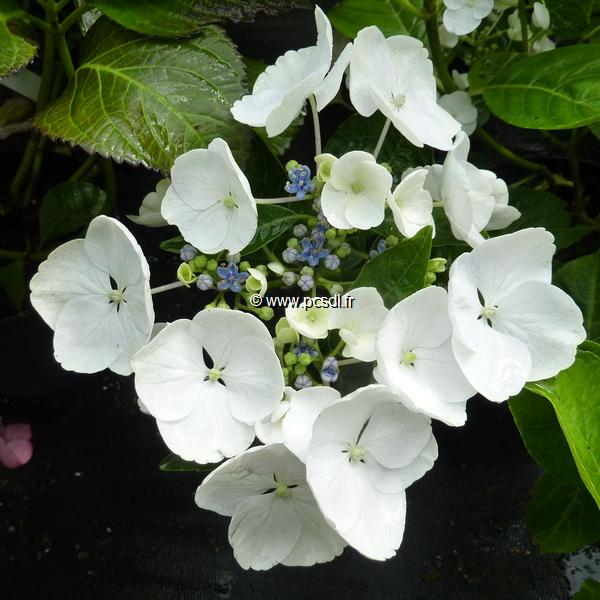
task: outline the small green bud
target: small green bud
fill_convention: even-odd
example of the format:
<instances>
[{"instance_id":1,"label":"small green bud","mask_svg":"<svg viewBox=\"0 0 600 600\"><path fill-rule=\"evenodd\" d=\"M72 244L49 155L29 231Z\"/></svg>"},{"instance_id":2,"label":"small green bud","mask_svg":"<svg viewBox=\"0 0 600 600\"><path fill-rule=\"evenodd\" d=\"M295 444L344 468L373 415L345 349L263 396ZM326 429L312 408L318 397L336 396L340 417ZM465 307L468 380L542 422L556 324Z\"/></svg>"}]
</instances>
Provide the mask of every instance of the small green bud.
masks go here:
<instances>
[{"instance_id":1,"label":"small green bud","mask_svg":"<svg viewBox=\"0 0 600 600\"><path fill-rule=\"evenodd\" d=\"M261 264L261 265L254 267L266 277L268 273L268 270L266 266Z\"/></svg>"},{"instance_id":2,"label":"small green bud","mask_svg":"<svg viewBox=\"0 0 600 600\"><path fill-rule=\"evenodd\" d=\"M178 280L184 283L186 287L187 287L197 279L197 276L193 272L188 264L189 263L181 263L177 271L177 276Z\"/></svg>"},{"instance_id":3,"label":"small green bud","mask_svg":"<svg viewBox=\"0 0 600 600\"><path fill-rule=\"evenodd\" d=\"M295 160L291 160L286 163L285 168L286 172L288 172L294 169L299 167L301 165Z\"/></svg>"},{"instance_id":4,"label":"small green bud","mask_svg":"<svg viewBox=\"0 0 600 600\"><path fill-rule=\"evenodd\" d=\"M264 306L260 308L259 308L257 312L257 314L262 320L267 321L271 320L274 316L274 310L270 307Z\"/></svg>"},{"instance_id":5,"label":"small green bud","mask_svg":"<svg viewBox=\"0 0 600 600\"><path fill-rule=\"evenodd\" d=\"M336 252L337 256L341 259L348 257L351 253L351 248L349 244L345 242L344 243L340 245Z\"/></svg>"},{"instance_id":6,"label":"small green bud","mask_svg":"<svg viewBox=\"0 0 600 600\"><path fill-rule=\"evenodd\" d=\"M306 366L310 365L312 361L312 357L308 353L304 352L299 355L298 360L300 364Z\"/></svg>"},{"instance_id":7,"label":"small green bud","mask_svg":"<svg viewBox=\"0 0 600 600\"><path fill-rule=\"evenodd\" d=\"M296 364L294 367L294 373L297 375L302 375L306 373L306 366L305 366L301 364Z\"/></svg>"},{"instance_id":8,"label":"small green bud","mask_svg":"<svg viewBox=\"0 0 600 600\"><path fill-rule=\"evenodd\" d=\"M335 283L329 287L329 291L332 296L335 296L336 294L340 294L340 295L344 293L344 289L342 285Z\"/></svg>"},{"instance_id":9,"label":"small green bud","mask_svg":"<svg viewBox=\"0 0 600 600\"><path fill-rule=\"evenodd\" d=\"M337 229L336 229L332 227L327 230L325 235L328 240L330 240L330 241L335 239L337 235Z\"/></svg>"},{"instance_id":10,"label":"small green bud","mask_svg":"<svg viewBox=\"0 0 600 600\"><path fill-rule=\"evenodd\" d=\"M300 248L300 244L298 239L296 238L291 238L287 240L287 247L292 248L298 249Z\"/></svg>"},{"instance_id":11,"label":"small green bud","mask_svg":"<svg viewBox=\"0 0 600 600\"><path fill-rule=\"evenodd\" d=\"M207 271L211 272L215 272L218 267L218 263L215 259L211 259L207 261L206 266Z\"/></svg>"},{"instance_id":12,"label":"small green bud","mask_svg":"<svg viewBox=\"0 0 600 600\"><path fill-rule=\"evenodd\" d=\"M197 272L202 271L206 265L207 259L205 255L199 254L193 260L188 263L191 269Z\"/></svg>"},{"instance_id":13,"label":"small green bud","mask_svg":"<svg viewBox=\"0 0 600 600\"><path fill-rule=\"evenodd\" d=\"M286 344L297 343L299 339L298 333L292 328L290 326L286 318L282 316L278 321L275 327L276 338L280 343Z\"/></svg>"},{"instance_id":14,"label":"small green bud","mask_svg":"<svg viewBox=\"0 0 600 600\"><path fill-rule=\"evenodd\" d=\"M324 183L328 181L330 177L331 173L331 169L333 165L338 159L334 155L326 153L324 153L315 157L315 162L317 166L317 174L316 178L319 183Z\"/></svg>"},{"instance_id":15,"label":"small green bud","mask_svg":"<svg viewBox=\"0 0 600 600\"><path fill-rule=\"evenodd\" d=\"M284 381L285 385L289 385L290 369L288 368L283 368L282 371L283 371Z\"/></svg>"},{"instance_id":16,"label":"small green bud","mask_svg":"<svg viewBox=\"0 0 600 600\"><path fill-rule=\"evenodd\" d=\"M318 219L315 217L310 217L307 221L307 226L310 228L312 228L319 223Z\"/></svg>"},{"instance_id":17,"label":"small green bud","mask_svg":"<svg viewBox=\"0 0 600 600\"><path fill-rule=\"evenodd\" d=\"M301 268L300 273L302 275L313 276L314 274L314 269L308 266L305 266Z\"/></svg>"},{"instance_id":18,"label":"small green bud","mask_svg":"<svg viewBox=\"0 0 600 600\"><path fill-rule=\"evenodd\" d=\"M239 265L239 271L244 272L246 272L251 265L250 264L248 261L241 261Z\"/></svg>"},{"instance_id":19,"label":"small green bud","mask_svg":"<svg viewBox=\"0 0 600 600\"><path fill-rule=\"evenodd\" d=\"M389 235L385 240L386 246L387 248L391 248L398 245L399 241L398 237L394 235Z\"/></svg>"},{"instance_id":20,"label":"small green bud","mask_svg":"<svg viewBox=\"0 0 600 600\"><path fill-rule=\"evenodd\" d=\"M246 280L245 284L246 290L252 293L256 293L261 291L262 285L260 281L254 277L250 275Z\"/></svg>"},{"instance_id":21,"label":"small green bud","mask_svg":"<svg viewBox=\"0 0 600 600\"><path fill-rule=\"evenodd\" d=\"M435 273L429 272L427 272L425 278L425 284L427 285L431 285L436 281L436 277Z\"/></svg>"},{"instance_id":22,"label":"small green bud","mask_svg":"<svg viewBox=\"0 0 600 600\"><path fill-rule=\"evenodd\" d=\"M429 260L428 264L427 271L434 273L442 273L446 271L447 260L444 258L434 258Z\"/></svg>"},{"instance_id":23,"label":"small green bud","mask_svg":"<svg viewBox=\"0 0 600 600\"><path fill-rule=\"evenodd\" d=\"M286 366L293 366L298 363L298 358L294 352L287 352L284 356L284 362Z\"/></svg>"}]
</instances>

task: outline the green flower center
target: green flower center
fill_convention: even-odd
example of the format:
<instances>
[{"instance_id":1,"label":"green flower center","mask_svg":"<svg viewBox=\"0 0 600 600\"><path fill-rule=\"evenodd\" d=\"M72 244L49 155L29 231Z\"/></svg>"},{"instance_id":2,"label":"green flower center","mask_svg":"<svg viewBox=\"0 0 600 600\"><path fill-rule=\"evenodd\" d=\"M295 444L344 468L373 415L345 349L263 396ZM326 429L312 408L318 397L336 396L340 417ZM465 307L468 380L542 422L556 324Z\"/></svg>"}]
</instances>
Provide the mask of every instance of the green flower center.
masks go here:
<instances>
[{"instance_id":1,"label":"green flower center","mask_svg":"<svg viewBox=\"0 0 600 600\"><path fill-rule=\"evenodd\" d=\"M402 357L401 362L402 364L411 365L413 364L416 358L416 356L412 351L408 351L407 353L406 351Z\"/></svg>"},{"instance_id":2,"label":"green flower center","mask_svg":"<svg viewBox=\"0 0 600 600\"><path fill-rule=\"evenodd\" d=\"M481 315L486 319L490 319L494 317L497 309L494 307L485 307L482 311Z\"/></svg>"},{"instance_id":3,"label":"green flower center","mask_svg":"<svg viewBox=\"0 0 600 600\"><path fill-rule=\"evenodd\" d=\"M275 490L275 495L281 498L285 498L289 496L290 492L290 490L288 486L283 484L278 484L277 488Z\"/></svg>"},{"instance_id":4,"label":"green flower center","mask_svg":"<svg viewBox=\"0 0 600 600\"><path fill-rule=\"evenodd\" d=\"M357 445L350 448L350 455L351 459L357 462L364 460L366 452L363 448Z\"/></svg>"},{"instance_id":5,"label":"green flower center","mask_svg":"<svg viewBox=\"0 0 600 600\"><path fill-rule=\"evenodd\" d=\"M396 108L401 108L404 106L406 99L404 95L403 94L399 94L393 97L393 103Z\"/></svg>"},{"instance_id":6,"label":"green flower center","mask_svg":"<svg viewBox=\"0 0 600 600\"><path fill-rule=\"evenodd\" d=\"M236 201L234 197L230 194L223 199L224 206L228 208L232 208L236 207Z\"/></svg>"},{"instance_id":7,"label":"green flower center","mask_svg":"<svg viewBox=\"0 0 600 600\"><path fill-rule=\"evenodd\" d=\"M208 370L207 375L208 380L213 381L217 381L219 380L221 376L221 372L220 370L215 368L212 368Z\"/></svg>"}]
</instances>

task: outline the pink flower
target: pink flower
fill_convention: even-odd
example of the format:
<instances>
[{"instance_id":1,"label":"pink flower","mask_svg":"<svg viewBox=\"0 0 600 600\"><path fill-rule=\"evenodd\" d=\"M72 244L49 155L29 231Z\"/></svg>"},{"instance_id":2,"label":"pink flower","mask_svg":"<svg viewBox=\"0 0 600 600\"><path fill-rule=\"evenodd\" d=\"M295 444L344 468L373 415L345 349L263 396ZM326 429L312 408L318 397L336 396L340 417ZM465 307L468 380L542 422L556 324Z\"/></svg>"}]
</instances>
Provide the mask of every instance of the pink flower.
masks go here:
<instances>
[{"instance_id":1,"label":"pink flower","mask_svg":"<svg viewBox=\"0 0 600 600\"><path fill-rule=\"evenodd\" d=\"M31 459L33 451L32 445L30 441L32 436L31 428L29 424L19 423L3 426L0 418L0 462L6 467L12 469L25 465Z\"/></svg>"}]
</instances>

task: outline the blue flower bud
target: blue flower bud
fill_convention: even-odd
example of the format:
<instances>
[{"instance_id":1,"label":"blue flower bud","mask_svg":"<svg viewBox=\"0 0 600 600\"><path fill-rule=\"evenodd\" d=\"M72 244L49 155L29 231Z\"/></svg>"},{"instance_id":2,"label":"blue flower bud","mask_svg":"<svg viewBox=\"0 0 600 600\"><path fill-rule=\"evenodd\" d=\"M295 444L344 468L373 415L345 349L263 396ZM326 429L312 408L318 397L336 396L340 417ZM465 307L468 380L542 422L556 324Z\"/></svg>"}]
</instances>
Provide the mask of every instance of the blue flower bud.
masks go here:
<instances>
[{"instance_id":1,"label":"blue flower bud","mask_svg":"<svg viewBox=\"0 0 600 600\"><path fill-rule=\"evenodd\" d=\"M299 278L298 283L298 287L304 291L309 291L313 289L314 285L314 280L312 276L308 275L303 275Z\"/></svg>"},{"instance_id":2,"label":"blue flower bud","mask_svg":"<svg viewBox=\"0 0 600 600\"><path fill-rule=\"evenodd\" d=\"M321 373L321 378L324 383L331 383L335 382L338 378L339 374L339 370L338 363L335 357L329 356L323 362Z\"/></svg>"},{"instance_id":3,"label":"blue flower bud","mask_svg":"<svg viewBox=\"0 0 600 600\"><path fill-rule=\"evenodd\" d=\"M325 258L324 263L326 269L330 270L334 270L338 269L340 265L340 261L339 257L334 254L330 254Z\"/></svg>"},{"instance_id":4,"label":"blue flower bud","mask_svg":"<svg viewBox=\"0 0 600 600\"><path fill-rule=\"evenodd\" d=\"M289 271L287 271L283 273L282 278L283 283L287 286L293 286L296 282L298 278L297 274L293 272Z\"/></svg>"},{"instance_id":5,"label":"blue flower bud","mask_svg":"<svg viewBox=\"0 0 600 600\"><path fill-rule=\"evenodd\" d=\"M307 388L312 387L312 382L309 376L305 375L300 375L295 379L294 386L297 390L299 390Z\"/></svg>"},{"instance_id":6,"label":"blue flower bud","mask_svg":"<svg viewBox=\"0 0 600 600\"><path fill-rule=\"evenodd\" d=\"M214 284L213 279L208 273L199 274L196 284L199 289L203 291L208 290L212 288Z\"/></svg>"},{"instance_id":7,"label":"blue flower bud","mask_svg":"<svg viewBox=\"0 0 600 600\"><path fill-rule=\"evenodd\" d=\"M297 238L302 238L306 236L308 230L305 224L297 224L293 229L293 235Z\"/></svg>"},{"instance_id":8,"label":"blue flower bud","mask_svg":"<svg viewBox=\"0 0 600 600\"><path fill-rule=\"evenodd\" d=\"M197 249L193 246L189 244L185 244L180 250L179 254L182 261L187 262L191 261L196 257L198 253Z\"/></svg>"},{"instance_id":9,"label":"blue flower bud","mask_svg":"<svg viewBox=\"0 0 600 600\"><path fill-rule=\"evenodd\" d=\"M296 262L298 257L298 252L295 248L289 247L283 251L282 255L283 261L289 264L292 264Z\"/></svg>"}]
</instances>

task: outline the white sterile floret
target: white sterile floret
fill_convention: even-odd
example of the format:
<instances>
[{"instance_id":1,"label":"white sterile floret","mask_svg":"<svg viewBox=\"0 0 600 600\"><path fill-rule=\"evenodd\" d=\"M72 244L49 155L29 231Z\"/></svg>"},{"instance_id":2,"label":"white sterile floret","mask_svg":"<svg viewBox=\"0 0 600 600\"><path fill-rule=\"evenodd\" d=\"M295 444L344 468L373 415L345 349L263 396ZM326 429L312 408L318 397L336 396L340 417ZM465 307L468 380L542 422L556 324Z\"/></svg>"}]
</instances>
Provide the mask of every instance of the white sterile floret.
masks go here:
<instances>
[{"instance_id":1,"label":"white sterile floret","mask_svg":"<svg viewBox=\"0 0 600 600\"><path fill-rule=\"evenodd\" d=\"M494 0L443 0L446 8L443 17L443 23L447 30L458 35L465 35L470 33L476 29L481 23L484 18L488 16L494 7Z\"/></svg>"},{"instance_id":2,"label":"white sterile floret","mask_svg":"<svg viewBox=\"0 0 600 600\"><path fill-rule=\"evenodd\" d=\"M469 86L469 72L461 73L453 68L451 75L453 80L455 84L459 90L466 90Z\"/></svg>"},{"instance_id":3,"label":"white sterile floret","mask_svg":"<svg viewBox=\"0 0 600 600\"><path fill-rule=\"evenodd\" d=\"M492 214L489 221L485 227L486 230L493 231L505 228L521 217L520 211L514 207L508 205L509 199L509 192L506 183L492 172L483 170L480 170L488 179L492 187L492 191L494 199L494 206Z\"/></svg>"},{"instance_id":4,"label":"white sterile floret","mask_svg":"<svg viewBox=\"0 0 600 600\"><path fill-rule=\"evenodd\" d=\"M150 274L148 264L139 245L129 231L114 218L99 216L91 221L84 239L72 240L56 248L40 266L30 283L32 305L54 331L54 356L64 369L85 373L97 372L107 368L126 376L132 372L131 357L149 340L154 320L154 314L149 283Z\"/></svg>"},{"instance_id":5,"label":"white sterile floret","mask_svg":"<svg viewBox=\"0 0 600 600\"><path fill-rule=\"evenodd\" d=\"M226 249L232 254L243 250L253 238L257 225L257 208L247 179L238 166L226 142L216 137L207 148L190 150L176 159L171 170L172 184L166 193L162 205L162 215L169 223L178 227L185 239L203 253L214 254Z\"/></svg>"},{"instance_id":6,"label":"white sterile floret","mask_svg":"<svg viewBox=\"0 0 600 600\"><path fill-rule=\"evenodd\" d=\"M476 108L472 103L470 95L464 91L458 90L440 97L439 104L461 124L463 130L467 135L471 135L475 130L477 126L478 112Z\"/></svg>"},{"instance_id":7,"label":"white sterile floret","mask_svg":"<svg viewBox=\"0 0 600 600\"><path fill-rule=\"evenodd\" d=\"M376 346L377 365L374 374L377 381L408 397L408 406L414 410L443 421L448 425L459 426L466 422L466 402L476 392L467 381L453 355L451 341L452 327L448 312L447 292L442 288L433 286L416 292L393 307L384 321L377 337Z\"/></svg>"},{"instance_id":8,"label":"white sterile floret","mask_svg":"<svg viewBox=\"0 0 600 600\"><path fill-rule=\"evenodd\" d=\"M333 40L331 25L327 17L317 5L314 12L317 29L317 45L297 50L290 50L278 58L274 65L269 66L256 79L252 93L235 102L231 111L237 121L255 127L265 127L270 138L283 132L301 111L309 96L315 95L317 107L319 111L332 101L339 90L344 72L350 59L353 44L348 44L342 52L333 67L331 68Z\"/></svg>"},{"instance_id":9,"label":"white sterile floret","mask_svg":"<svg viewBox=\"0 0 600 600\"><path fill-rule=\"evenodd\" d=\"M458 35L447 30L441 21L438 28L439 36L441 45L445 48L450 49L456 47L459 41Z\"/></svg>"},{"instance_id":10,"label":"white sterile floret","mask_svg":"<svg viewBox=\"0 0 600 600\"><path fill-rule=\"evenodd\" d=\"M403 175L402 179L388 199L388 204L391 210L396 226L402 235L409 238L413 236L421 229L426 226L433 226L435 236L435 226L433 216L433 202L431 194L425 187L428 174L428 170L424 168L419 168Z\"/></svg>"},{"instance_id":11,"label":"white sterile floret","mask_svg":"<svg viewBox=\"0 0 600 600\"><path fill-rule=\"evenodd\" d=\"M377 164L372 154L361 151L352 151L345 154L332 165L329 178L321 193L321 205L323 213L331 225L339 229L347 229L356 228L366 230L378 225L384 220L385 203L390 191L392 183L392 176L384 166Z\"/></svg>"},{"instance_id":12,"label":"white sterile floret","mask_svg":"<svg viewBox=\"0 0 600 600\"><path fill-rule=\"evenodd\" d=\"M519 15L518 10L514 10L513 12L508 15L507 19L508 25L507 34L509 38L514 41L522 41L523 38L520 18ZM527 28L528 37L530 37L530 29L528 25Z\"/></svg>"},{"instance_id":13,"label":"white sterile floret","mask_svg":"<svg viewBox=\"0 0 600 600\"><path fill-rule=\"evenodd\" d=\"M436 82L433 72L433 66L422 43L413 37L398 35L386 39L378 27L372 26L360 30L355 41L350 64L349 85L352 104L361 115L370 116L379 109L412 144L421 147L426 144L441 150L448 150L452 144L452 138L460 129L460 124L437 104Z\"/></svg>"},{"instance_id":14,"label":"white sterile floret","mask_svg":"<svg viewBox=\"0 0 600 600\"><path fill-rule=\"evenodd\" d=\"M278 564L289 566L307 566L330 561L341 554L346 544L326 522L317 505L306 481L306 468L282 443L252 448L240 455L227 461L207 476L196 491L195 500L198 506L232 518L229 527L229 540L236 559L243 569L266 570Z\"/></svg>"},{"instance_id":15,"label":"white sterile floret","mask_svg":"<svg viewBox=\"0 0 600 600\"><path fill-rule=\"evenodd\" d=\"M329 326L329 316L332 309L328 307L320 307L312 306L309 298L307 306L305 299L298 307L286 306L285 316L290 326L301 335L305 336L312 339L322 339L327 337Z\"/></svg>"},{"instance_id":16,"label":"white sterile floret","mask_svg":"<svg viewBox=\"0 0 600 600\"><path fill-rule=\"evenodd\" d=\"M344 306L348 303L346 299L353 298L352 306L345 308L332 308L329 313L329 329L338 329L340 337L346 344L342 352L343 356L355 358L367 362L375 360L375 338L388 312L380 295L375 287L360 287L352 290L343 296L344 302L339 303Z\"/></svg>"},{"instance_id":17,"label":"white sterile floret","mask_svg":"<svg viewBox=\"0 0 600 600\"><path fill-rule=\"evenodd\" d=\"M152 227L159 227L169 225L160 212L163 199L171 183L170 179L166 178L159 181L156 186L156 190L147 194L143 200L139 210L139 215L125 215L132 221L137 224Z\"/></svg>"},{"instance_id":18,"label":"white sterile floret","mask_svg":"<svg viewBox=\"0 0 600 600\"><path fill-rule=\"evenodd\" d=\"M465 376L477 391L492 401L500 402L520 392L526 382L549 378L571 365L575 358L576 346L586 338L581 311L567 294L551 284L552 257L555 251L552 234L541 228L530 228L484 241L476 249L459 257L451 266L449 284L449 312L453 325L452 343L455 356Z\"/></svg>"},{"instance_id":19,"label":"white sterile floret","mask_svg":"<svg viewBox=\"0 0 600 600\"><path fill-rule=\"evenodd\" d=\"M371 559L384 560L393 556L400 545L403 536L406 513L405 489L430 469L437 457L437 445L433 436L429 418L411 411L401 403L402 398L384 386L372 385L357 390L346 398L325 408L315 420L306 460L307 480L318 504L327 520L348 543L361 553Z\"/></svg>"},{"instance_id":20,"label":"white sterile floret","mask_svg":"<svg viewBox=\"0 0 600 600\"><path fill-rule=\"evenodd\" d=\"M268 329L257 317L237 311L216 308L202 311L191 320L181 319L170 324L134 357L135 385L139 396L157 422L160 433L170 450L185 459L201 463L216 462L239 453L248 448L254 438L254 424L273 412L282 397L284 386L283 375Z\"/></svg>"},{"instance_id":21,"label":"white sterile floret","mask_svg":"<svg viewBox=\"0 0 600 600\"><path fill-rule=\"evenodd\" d=\"M249 273L249 277L246 281L246 289L253 292L258 293L261 298L265 295L268 289L268 283L267 278L263 272L258 269L252 267L248 267L247 272Z\"/></svg>"},{"instance_id":22,"label":"white sterile floret","mask_svg":"<svg viewBox=\"0 0 600 600\"><path fill-rule=\"evenodd\" d=\"M532 22L534 26L545 30L550 28L550 12L544 4L540 2L535 2L533 6Z\"/></svg>"},{"instance_id":23,"label":"white sterile floret","mask_svg":"<svg viewBox=\"0 0 600 600\"><path fill-rule=\"evenodd\" d=\"M282 426L284 418L290 409L290 400L295 391L292 387L286 386L281 400L272 413L260 421L255 423L255 429L256 437L264 444L280 443L284 441Z\"/></svg>"},{"instance_id":24,"label":"white sterile floret","mask_svg":"<svg viewBox=\"0 0 600 600\"><path fill-rule=\"evenodd\" d=\"M533 53L541 53L550 51L555 49L556 45L549 37L543 35L543 37L533 42L532 47Z\"/></svg>"},{"instance_id":25,"label":"white sterile floret","mask_svg":"<svg viewBox=\"0 0 600 600\"><path fill-rule=\"evenodd\" d=\"M289 408L282 421L282 433L284 444L301 460L305 462L309 444L312 437L312 430L314 422L320 413L328 406L340 400L340 393L333 388L326 386L314 386L297 391L293 391L289 396Z\"/></svg>"}]
</instances>

